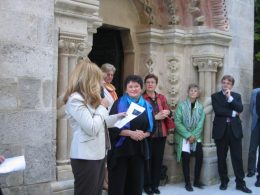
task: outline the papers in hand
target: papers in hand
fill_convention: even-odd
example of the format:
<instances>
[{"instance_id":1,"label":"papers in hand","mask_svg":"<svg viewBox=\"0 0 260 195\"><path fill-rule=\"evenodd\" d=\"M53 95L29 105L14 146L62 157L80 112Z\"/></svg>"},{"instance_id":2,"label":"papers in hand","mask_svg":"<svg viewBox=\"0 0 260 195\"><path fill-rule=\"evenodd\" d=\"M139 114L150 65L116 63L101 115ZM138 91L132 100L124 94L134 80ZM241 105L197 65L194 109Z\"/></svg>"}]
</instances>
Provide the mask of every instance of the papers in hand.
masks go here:
<instances>
[{"instance_id":1,"label":"papers in hand","mask_svg":"<svg viewBox=\"0 0 260 195\"><path fill-rule=\"evenodd\" d=\"M140 106L137 104L132 102L129 107L126 113L127 113L127 116L116 122L114 126L120 128L121 128L126 124L144 112L145 108Z\"/></svg>"},{"instance_id":2,"label":"papers in hand","mask_svg":"<svg viewBox=\"0 0 260 195\"><path fill-rule=\"evenodd\" d=\"M2 164L0 164L0 174L13 172L16 171L24 170L26 166L25 160L24 156L16 156L18 157L6 158Z\"/></svg>"}]
</instances>

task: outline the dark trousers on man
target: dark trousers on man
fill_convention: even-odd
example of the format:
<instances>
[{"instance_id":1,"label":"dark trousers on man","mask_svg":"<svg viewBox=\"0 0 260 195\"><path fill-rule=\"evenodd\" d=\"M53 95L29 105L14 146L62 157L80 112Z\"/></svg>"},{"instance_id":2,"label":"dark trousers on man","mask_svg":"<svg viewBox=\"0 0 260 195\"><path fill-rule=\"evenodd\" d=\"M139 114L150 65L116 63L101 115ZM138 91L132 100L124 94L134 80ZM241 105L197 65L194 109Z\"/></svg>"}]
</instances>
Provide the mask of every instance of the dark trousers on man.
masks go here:
<instances>
[{"instance_id":1,"label":"dark trousers on man","mask_svg":"<svg viewBox=\"0 0 260 195\"><path fill-rule=\"evenodd\" d=\"M229 182L227 166L226 160L228 151L228 148L230 148L231 159L234 172L236 179L236 184L237 186L241 186L245 185L244 176L245 178L244 169L243 171L242 150L242 145L241 138L239 138L239 139L235 137L231 128L231 124L227 122L226 125L224 136L220 139L216 139L215 141L217 149L218 165L218 170L221 182L226 184Z\"/></svg>"},{"instance_id":2,"label":"dark trousers on man","mask_svg":"<svg viewBox=\"0 0 260 195\"><path fill-rule=\"evenodd\" d=\"M196 151L191 153L186 152L182 152L182 166L184 177L185 182L186 184L190 184L190 158L193 154L195 156L195 160L194 179L194 183L199 183L200 181L201 167L202 169L203 155L202 144L197 142Z\"/></svg>"},{"instance_id":3,"label":"dark trousers on man","mask_svg":"<svg viewBox=\"0 0 260 195\"><path fill-rule=\"evenodd\" d=\"M257 124L256 127L252 130L251 134L249 150L248 159L248 173L255 173L256 171L256 165L257 159L256 155L259 142L259 135L260 137L259 131L259 127Z\"/></svg>"},{"instance_id":4,"label":"dark trousers on man","mask_svg":"<svg viewBox=\"0 0 260 195\"><path fill-rule=\"evenodd\" d=\"M144 164L144 160L143 156L139 155L132 155L134 156L119 157L117 158L115 166L112 167L108 169L109 182L108 195L142 195L143 182Z\"/></svg>"},{"instance_id":5,"label":"dark trousers on man","mask_svg":"<svg viewBox=\"0 0 260 195\"><path fill-rule=\"evenodd\" d=\"M151 157L147 162L146 160L145 168L144 187L158 188L160 181L162 165L164 153L166 138L167 137L159 137L155 138L150 138Z\"/></svg>"},{"instance_id":6,"label":"dark trousers on man","mask_svg":"<svg viewBox=\"0 0 260 195\"><path fill-rule=\"evenodd\" d=\"M0 189L0 195L3 195L1 188Z\"/></svg>"},{"instance_id":7,"label":"dark trousers on man","mask_svg":"<svg viewBox=\"0 0 260 195\"><path fill-rule=\"evenodd\" d=\"M99 160L89 160L71 159L71 163L72 169L74 176L74 195L102 195L102 188L104 179L105 159Z\"/></svg>"}]
</instances>

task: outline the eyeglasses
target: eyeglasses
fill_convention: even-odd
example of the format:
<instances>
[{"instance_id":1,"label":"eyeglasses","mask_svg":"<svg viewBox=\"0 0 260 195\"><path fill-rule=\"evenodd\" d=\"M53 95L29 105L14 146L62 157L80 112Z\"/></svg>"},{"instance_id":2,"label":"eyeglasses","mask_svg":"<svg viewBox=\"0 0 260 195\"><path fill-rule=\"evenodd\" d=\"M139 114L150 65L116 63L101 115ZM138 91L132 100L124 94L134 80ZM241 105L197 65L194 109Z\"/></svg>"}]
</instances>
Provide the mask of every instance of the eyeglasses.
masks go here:
<instances>
[{"instance_id":1,"label":"eyeglasses","mask_svg":"<svg viewBox=\"0 0 260 195\"><path fill-rule=\"evenodd\" d=\"M156 82L152 81L149 81L144 83L148 84L156 84Z\"/></svg>"}]
</instances>

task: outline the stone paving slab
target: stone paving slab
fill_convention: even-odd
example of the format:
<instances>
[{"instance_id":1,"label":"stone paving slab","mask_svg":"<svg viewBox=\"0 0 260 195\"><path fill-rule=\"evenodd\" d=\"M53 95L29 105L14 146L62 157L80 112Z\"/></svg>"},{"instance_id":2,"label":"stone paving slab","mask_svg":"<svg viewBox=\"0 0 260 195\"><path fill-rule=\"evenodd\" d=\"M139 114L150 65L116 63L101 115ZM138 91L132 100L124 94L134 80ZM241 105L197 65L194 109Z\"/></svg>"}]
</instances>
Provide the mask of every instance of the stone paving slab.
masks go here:
<instances>
[{"instance_id":1,"label":"stone paving slab","mask_svg":"<svg viewBox=\"0 0 260 195\"><path fill-rule=\"evenodd\" d=\"M199 189L194 187L194 191L192 192L187 192L184 187L184 183L174 184L172 184L164 186L159 187L160 191L161 191L161 195L189 195L187 194L194 195L238 195L247 194L235 189L235 178L231 178L228 187L228 189L224 191L219 190L219 184L210 186L205 186L205 189ZM251 189L253 191L252 195L260 195L260 187L255 187L255 185L256 177L252 177L250 178L246 177L245 180L247 184L247 187ZM143 195L146 195L144 192Z\"/></svg>"}]
</instances>

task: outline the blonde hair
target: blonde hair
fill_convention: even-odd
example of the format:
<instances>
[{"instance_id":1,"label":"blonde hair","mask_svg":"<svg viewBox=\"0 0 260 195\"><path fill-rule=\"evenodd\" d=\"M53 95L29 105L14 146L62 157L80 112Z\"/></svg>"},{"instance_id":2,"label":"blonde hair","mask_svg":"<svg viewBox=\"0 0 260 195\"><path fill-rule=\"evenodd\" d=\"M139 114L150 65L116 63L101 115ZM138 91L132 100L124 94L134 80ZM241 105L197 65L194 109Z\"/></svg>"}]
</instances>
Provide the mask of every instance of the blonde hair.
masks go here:
<instances>
[{"instance_id":1,"label":"blonde hair","mask_svg":"<svg viewBox=\"0 0 260 195\"><path fill-rule=\"evenodd\" d=\"M67 102L69 97L72 93L77 92L81 94L84 99L85 104L89 104L95 108L101 104L101 82L103 79L103 74L99 67L95 64L88 60L81 60L76 66L72 73L71 73L67 89L63 100L65 104Z\"/></svg>"}]
</instances>

